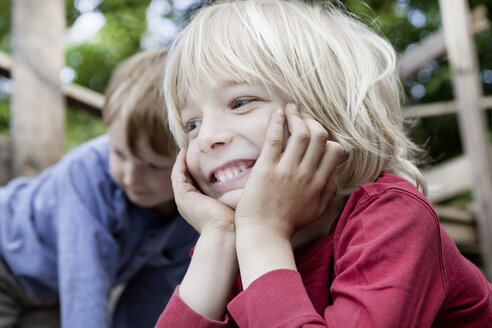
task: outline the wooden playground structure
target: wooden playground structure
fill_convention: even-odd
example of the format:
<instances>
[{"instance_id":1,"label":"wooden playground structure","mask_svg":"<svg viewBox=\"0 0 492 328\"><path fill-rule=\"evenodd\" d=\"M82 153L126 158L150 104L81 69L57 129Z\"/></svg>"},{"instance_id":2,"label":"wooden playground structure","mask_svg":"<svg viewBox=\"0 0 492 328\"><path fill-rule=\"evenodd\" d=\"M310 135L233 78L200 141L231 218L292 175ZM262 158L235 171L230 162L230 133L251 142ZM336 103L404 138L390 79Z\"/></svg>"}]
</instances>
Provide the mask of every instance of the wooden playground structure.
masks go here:
<instances>
[{"instance_id":1,"label":"wooden playground structure","mask_svg":"<svg viewBox=\"0 0 492 328\"><path fill-rule=\"evenodd\" d=\"M429 62L447 54L453 75L454 100L417 106L411 106L405 109L405 115L410 118L419 118L457 113L465 155L429 169L425 172L430 191L429 198L433 203L439 215L442 224L460 248L481 254L488 279L492 279L492 176L491 153L487 141L487 128L484 110L492 109L492 96L484 97L479 80L478 61L473 42L473 35L490 28L486 8L480 6L470 11L466 0L439 0L443 25L442 29L427 37L400 57L398 66L400 77L404 79L421 69ZM89 89L73 84L60 83L59 74L64 65L64 46L63 35L65 27L64 0L43 0L43 6L38 5L38 0L12 0L12 28L13 52L12 56L0 52L0 74L12 78L14 89L11 100L11 137L0 137L0 185L19 175L36 175L45 168L57 162L63 153L64 112L66 103L99 115L104 101L104 96ZM440 203L468 190L472 190L474 202L470 203L444 205ZM21 20L28 20L31 24L22 24Z\"/></svg>"}]
</instances>

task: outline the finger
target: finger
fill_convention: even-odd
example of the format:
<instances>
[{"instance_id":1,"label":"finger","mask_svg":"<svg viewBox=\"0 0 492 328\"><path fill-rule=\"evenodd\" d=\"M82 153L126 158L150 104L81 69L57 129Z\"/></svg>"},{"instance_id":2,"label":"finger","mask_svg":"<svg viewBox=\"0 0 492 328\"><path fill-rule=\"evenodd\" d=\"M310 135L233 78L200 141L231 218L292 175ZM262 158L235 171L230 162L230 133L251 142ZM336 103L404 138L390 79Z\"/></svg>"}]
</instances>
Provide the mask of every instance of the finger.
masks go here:
<instances>
[{"instance_id":1,"label":"finger","mask_svg":"<svg viewBox=\"0 0 492 328\"><path fill-rule=\"evenodd\" d=\"M286 106L286 118L288 127L290 134L287 144L286 148L282 157L282 161L290 164L288 165L295 165L299 163L302 159L305 152L310 141L310 135L309 130L306 125L302 118L297 105L291 103Z\"/></svg>"},{"instance_id":2,"label":"finger","mask_svg":"<svg viewBox=\"0 0 492 328\"><path fill-rule=\"evenodd\" d=\"M317 172L318 178L323 181L328 181L331 177L342 160L344 153L343 147L338 143L334 141L327 141L326 144L325 151L319 165Z\"/></svg>"},{"instance_id":3,"label":"finger","mask_svg":"<svg viewBox=\"0 0 492 328\"><path fill-rule=\"evenodd\" d=\"M326 210L330 202L335 195L337 190L337 187L333 179L334 178L330 178L323 191L321 195L320 203L320 207L317 216L320 217Z\"/></svg>"},{"instance_id":4,"label":"finger","mask_svg":"<svg viewBox=\"0 0 492 328\"><path fill-rule=\"evenodd\" d=\"M178 197L182 194L188 191L195 189L191 178L187 171L186 164L186 157L187 147L180 150L177 156L172 170L171 175L172 186L176 197Z\"/></svg>"},{"instance_id":5,"label":"finger","mask_svg":"<svg viewBox=\"0 0 492 328\"><path fill-rule=\"evenodd\" d=\"M171 174L171 178L173 183L173 189L174 187L174 183L178 181L183 181L184 177L185 165L186 167L185 160L186 148L182 148L179 152L175 160L175 162L173 166Z\"/></svg>"},{"instance_id":6,"label":"finger","mask_svg":"<svg viewBox=\"0 0 492 328\"><path fill-rule=\"evenodd\" d=\"M285 119L285 114L283 110L279 108L272 113L267 129L265 140L259 157L256 163L267 162L272 163L277 162L279 158L282 151L282 147L284 138L283 128Z\"/></svg>"},{"instance_id":7,"label":"finger","mask_svg":"<svg viewBox=\"0 0 492 328\"><path fill-rule=\"evenodd\" d=\"M325 152L326 148L326 143L329 137L329 134L325 128L308 113L305 111L301 111L301 115L309 131L310 135L310 139L309 144L303 157L301 165L306 169L310 170L314 170L318 168L321 160Z\"/></svg>"}]
</instances>

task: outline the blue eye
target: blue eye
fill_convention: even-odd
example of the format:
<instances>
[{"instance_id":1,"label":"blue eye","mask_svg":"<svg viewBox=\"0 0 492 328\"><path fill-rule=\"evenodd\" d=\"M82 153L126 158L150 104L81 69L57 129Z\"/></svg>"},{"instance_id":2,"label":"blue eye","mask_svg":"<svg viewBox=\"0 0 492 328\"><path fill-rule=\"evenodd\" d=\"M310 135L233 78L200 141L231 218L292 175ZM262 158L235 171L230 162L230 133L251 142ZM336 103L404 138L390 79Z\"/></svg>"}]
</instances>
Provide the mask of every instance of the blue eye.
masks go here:
<instances>
[{"instance_id":1,"label":"blue eye","mask_svg":"<svg viewBox=\"0 0 492 328\"><path fill-rule=\"evenodd\" d=\"M234 100L232 103L231 108L236 109L234 108L239 108L239 107L243 106L249 102L246 100Z\"/></svg>"},{"instance_id":2,"label":"blue eye","mask_svg":"<svg viewBox=\"0 0 492 328\"><path fill-rule=\"evenodd\" d=\"M194 120L187 122L185 125L185 131L189 133L197 128L201 125L201 121L195 120Z\"/></svg>"},{"instance_id":3,"label":"blue eye","mask_svg":"<svg viewBox=\"0 0 492 328\"><path fill-rule=\"evenodd\" d=\"M256 100L252 98L244 98L242 99L237 99L233 100L230 104L230 108L233 109L237 109L246 105Z\"/></svg>"}]
</instances>

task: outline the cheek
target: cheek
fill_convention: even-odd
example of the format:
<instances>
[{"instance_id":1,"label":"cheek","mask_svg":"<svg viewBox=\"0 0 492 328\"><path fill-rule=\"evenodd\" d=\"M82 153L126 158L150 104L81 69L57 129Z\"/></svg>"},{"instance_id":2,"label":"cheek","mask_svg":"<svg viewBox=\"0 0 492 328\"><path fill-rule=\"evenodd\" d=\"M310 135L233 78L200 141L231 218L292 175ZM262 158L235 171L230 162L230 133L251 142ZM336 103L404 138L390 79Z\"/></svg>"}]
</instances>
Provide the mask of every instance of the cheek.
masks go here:
<instances>
[{"instance_id":1,"label":"cheek","mask_svg":"<svg viewBox=\"0 0 492 328\"><path fill-rule=\"evenodd\" d=\"M252 129L252 131L255 131L253 138L255 144L260 147L260 150L262 148L266 138L268 126L268 121L259 121L262 123L255 125Z\"/></svg>"},{"instance_id":2,"label":"cheek","mask_svg":"<svg viewBox=\"0 0 492 328\"><path fill-rule=\"evenodd\" d=\"M201 173L200 160L198 154L199 154L199 150L193 145L191 145L188 149L186 156L186 165L188 173L189 173L198 185L202 188L205 181L204 182L203 176Z\"/></svg>"},{"instance_id":3,"label":"cheek","mask_svg":"<svg viewBox=\"0 0 492 328\"><path fill-rule=\"evenodd\" d=\"M154 176L150 179L148 179L148 185L152 185L154 190L158 192L158 194L165 198L168 198L169 196L173 197L173 192L170 172L168 173L162 174L155 176Z\"/></svg>"},{"instance_id":4,"label":"cheek","mask_svg":"<svg viewBox=\"0 0 492 328\"><path fill-rule=\"evenodd\" d=\"M123 165L121 161L114 155L110 155L109 160L109 166L111 174L113 178L117 183L117 184L121 186L123 178Z\"/></svg>"}]
</instances>

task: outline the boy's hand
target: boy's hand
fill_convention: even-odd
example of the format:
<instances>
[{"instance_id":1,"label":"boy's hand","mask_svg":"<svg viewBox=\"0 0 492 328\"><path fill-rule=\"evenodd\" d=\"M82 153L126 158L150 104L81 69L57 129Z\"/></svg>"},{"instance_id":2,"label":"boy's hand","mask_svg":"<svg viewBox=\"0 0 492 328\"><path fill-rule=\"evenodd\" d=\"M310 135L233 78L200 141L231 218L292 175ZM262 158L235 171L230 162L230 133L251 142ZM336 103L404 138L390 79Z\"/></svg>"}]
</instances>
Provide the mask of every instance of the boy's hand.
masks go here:
<instances>
[{"instance_id":1,"label":"boy's hand","mask_svg":"<svg viewBox=\"0 0 492 328\"><path fill-rule=\"evenodd\" d=\"M237 229L247 227L267 231L289 241L294 233L313 222L323 214L329 202L336 192L336 187L332 176L343 155L343 149L338 143L328 140L329 136L327 131L307 113L301 113L296 105L288 104L285 110L285 114L280 110L276 111L271 117L262 151L253 169L237 206L235 222ZM290 135L285 149L282 153L284 122L286 118Z\"/></svg>"},{"instance_id":2,"label":"boy's hand","mask_svg":"<svg viewBox=\"0 0 492 328\"><path fill-rule=\"evenodd\" d=\"M186 147L179 152L176 159L171 176L175 199L179 212L186 220L190 224L201 234L205 229L217 229L227 231L234 231L234 211L227 206L212 198L201 193L194 185L193 181L186 168Z\"/></svg>"}]
</instances>

